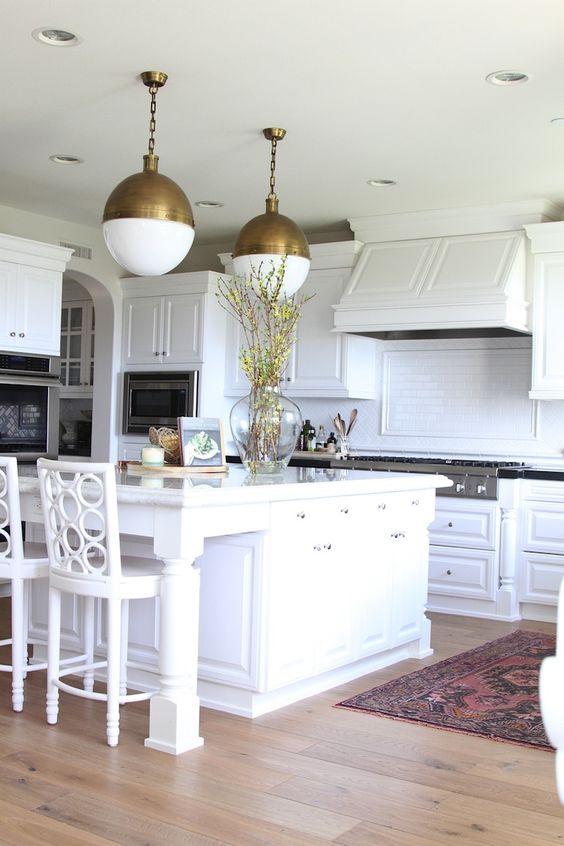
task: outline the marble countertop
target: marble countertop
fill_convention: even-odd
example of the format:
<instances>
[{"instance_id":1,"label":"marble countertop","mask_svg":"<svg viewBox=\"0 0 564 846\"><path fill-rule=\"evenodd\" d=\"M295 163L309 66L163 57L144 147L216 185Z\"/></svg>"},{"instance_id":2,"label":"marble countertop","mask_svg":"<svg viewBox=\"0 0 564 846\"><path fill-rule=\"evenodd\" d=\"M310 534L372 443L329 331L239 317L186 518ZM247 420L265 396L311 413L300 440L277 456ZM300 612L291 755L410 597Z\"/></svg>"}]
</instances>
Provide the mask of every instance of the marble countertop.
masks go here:
<instances>
[{"instance_id":1,"label":"marble countertop","mask_svg":"<svg viewBox=\"0 0 564 846\"><path fill-rule=\"evenodd\" d=\"M116 469L119 501L124 502L177 506L225 505L303 499L312 499L340 495L371 494L407 490L433 489L451 485L450 480L443 476L431 474L376 472L367 473L363 471L345 469L290 467L280 474L252 476L240 465L230 465L226 473L212 474L208 473L174 476L161 475L153 470L144 473L137 471L133 473ZM38 493L38 478L29 471L20 473L20 492L25 493Z\"/></svg>"}]
</instances>

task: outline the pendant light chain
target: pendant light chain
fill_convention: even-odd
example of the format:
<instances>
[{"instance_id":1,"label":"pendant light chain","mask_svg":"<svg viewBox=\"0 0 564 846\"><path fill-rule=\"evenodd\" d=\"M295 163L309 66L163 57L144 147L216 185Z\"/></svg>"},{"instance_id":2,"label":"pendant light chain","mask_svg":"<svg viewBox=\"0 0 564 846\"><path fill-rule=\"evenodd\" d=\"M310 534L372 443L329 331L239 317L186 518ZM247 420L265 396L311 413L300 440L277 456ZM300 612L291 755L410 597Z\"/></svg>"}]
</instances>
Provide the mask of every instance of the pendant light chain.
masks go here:
<instances>
[{"instance_id":1,"label":"pendant light chain","mask_svg":"<svg viewBox=\"0 0 564 846\"><path fill-rule=\"evenodd\" d=\"M270 190L269 197L275 197L275 164L277 145L277 140L274 136L271 140L271 153L270 174L270 178L269 182L270 186Z\"/></svg>"},{"instance_id":2,"label":"pendant light chain","mask_svg":"<svg viewBox=\"0 0 564 846\"><path fill-rule=\"evenodd\" d=\"M156 96L158 88L156 84L153 83L149 89L151 95L150 114L150 120L149 125L150 133L148 149L150 156L154 155L155 140L154 135L156 127Z\"/></svg>"}]
</instances>

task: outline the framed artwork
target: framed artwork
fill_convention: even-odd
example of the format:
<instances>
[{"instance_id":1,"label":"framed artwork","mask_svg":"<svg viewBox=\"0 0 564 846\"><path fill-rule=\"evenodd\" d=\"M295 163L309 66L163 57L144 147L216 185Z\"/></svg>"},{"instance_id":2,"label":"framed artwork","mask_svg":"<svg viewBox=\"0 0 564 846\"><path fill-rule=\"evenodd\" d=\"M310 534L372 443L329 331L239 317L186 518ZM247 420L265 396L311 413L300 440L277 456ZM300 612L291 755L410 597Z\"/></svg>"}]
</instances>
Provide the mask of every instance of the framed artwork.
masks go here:
<instances>
[{"instance_id":1,"label":"framed artwork","mask_svg":"<svg viewBox=\"0 0 564 846\"><path fill-rule=\"evenodd\" d=\"M217 418L179 417L177 421L179 437L181 464L195 471L221 472L226 470L224 438L222 420Z\"/></svg>"}]
</instances>

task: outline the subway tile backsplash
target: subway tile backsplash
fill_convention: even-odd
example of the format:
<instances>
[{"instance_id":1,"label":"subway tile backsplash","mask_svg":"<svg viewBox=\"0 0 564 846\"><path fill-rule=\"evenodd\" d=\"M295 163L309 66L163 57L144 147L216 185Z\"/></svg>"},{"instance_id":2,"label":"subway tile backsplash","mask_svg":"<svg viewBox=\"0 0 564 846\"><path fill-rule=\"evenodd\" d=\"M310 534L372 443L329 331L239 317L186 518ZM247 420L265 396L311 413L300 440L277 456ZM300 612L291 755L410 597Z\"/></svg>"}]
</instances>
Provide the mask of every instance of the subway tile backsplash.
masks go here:
<instances>
[{"instance_id":1,"label":"subway tile backsplash","mask_svg":"<svg viewBox=\"0 0 564 846\"><path fill-rule=\"evenodd\" d=\"M561 457L564 450L564 401L533 401L529 399L531 364L531 339L527 337L393 341L378 341L377 400L300 399L298 403L304 417L309 417L316 427L321 423L331 430L332 418L339 411L347 420L353 407L359 410L358 420L351 437L351 449L366 452L398 452L485 455L523 460Z\"/></svg>"}]
</instances>

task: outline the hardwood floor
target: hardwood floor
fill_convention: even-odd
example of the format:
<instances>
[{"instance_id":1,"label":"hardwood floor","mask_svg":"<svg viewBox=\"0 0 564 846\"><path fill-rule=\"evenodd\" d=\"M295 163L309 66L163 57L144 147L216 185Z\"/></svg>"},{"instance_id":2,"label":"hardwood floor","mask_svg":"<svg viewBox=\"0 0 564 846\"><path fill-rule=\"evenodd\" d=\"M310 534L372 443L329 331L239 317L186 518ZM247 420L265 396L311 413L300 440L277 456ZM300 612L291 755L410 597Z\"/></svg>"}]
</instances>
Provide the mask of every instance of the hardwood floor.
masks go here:
<instances>
[{"instance_id":1,"label":"hardwood floor","mask_svg":"<svg viewBox=\"0 0 564 846\"><path fill-rule=\"evenodd\" d=\"M0 673L0 844L75 846L117 843L129 846L307 846L436 846L442 844L509 846L545 846L564 843L564 809L556 799L553 753L417 726L331 707L342 699L437 660L453 655L519 628L553 631L555 627L531 621L517 625L432 614L434 656L424 661L409 660L252 721L204 709L201 720L205 746L175 758L142 747L147 725L148 703L130 704L122 709L120 743L114 750L105 745L104 704L62 695L60 724L48 728L44 716L44 680L42 672L27 677L24 713L11 712L8 674ZM6 600L0 600L0 619L6 619Z\"/></svg>"}]
</instances>

